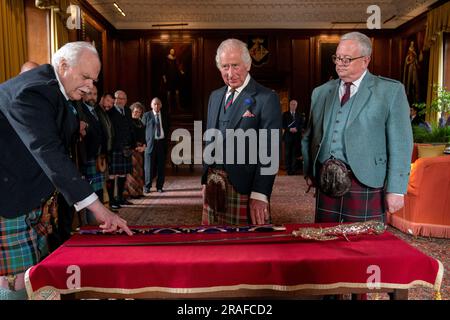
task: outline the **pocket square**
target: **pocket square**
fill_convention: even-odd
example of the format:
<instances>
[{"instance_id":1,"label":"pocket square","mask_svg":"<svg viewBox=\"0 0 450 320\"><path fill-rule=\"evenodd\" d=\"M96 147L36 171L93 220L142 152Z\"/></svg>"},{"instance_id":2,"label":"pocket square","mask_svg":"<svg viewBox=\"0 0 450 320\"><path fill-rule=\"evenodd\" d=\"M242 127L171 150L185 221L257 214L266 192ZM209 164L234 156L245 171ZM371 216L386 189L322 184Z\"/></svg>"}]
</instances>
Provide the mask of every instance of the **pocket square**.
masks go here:
<instances>
[{"instance_id":1,"label":"pocket square","mask_svg":"<svg viewBox=\"0 0 450 320\"><path fill-rule=\"evenodd\" d=\"M241 116L244 118L255 117L255 115L248 110Z\"/></svg>"}]
</instances>

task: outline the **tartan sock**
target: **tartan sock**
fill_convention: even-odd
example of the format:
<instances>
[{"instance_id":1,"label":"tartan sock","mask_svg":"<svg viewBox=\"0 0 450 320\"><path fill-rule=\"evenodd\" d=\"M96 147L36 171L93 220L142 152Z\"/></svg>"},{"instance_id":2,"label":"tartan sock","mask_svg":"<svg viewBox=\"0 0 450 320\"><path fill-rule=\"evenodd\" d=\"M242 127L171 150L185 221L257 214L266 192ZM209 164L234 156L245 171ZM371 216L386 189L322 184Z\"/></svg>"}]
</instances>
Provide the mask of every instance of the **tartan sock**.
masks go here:
<instances>
[{"instance_id":1,"label":"tartan sock","mask_svg":"<svg viewBox=\"0 0 450 320\"><path fill-rule=\"evenodd\" d=\"M0 300L27 300L28 298L25 288L17 291L13 291L8 289L2 288L0 288Z\"/></svg>"}]
</instances>

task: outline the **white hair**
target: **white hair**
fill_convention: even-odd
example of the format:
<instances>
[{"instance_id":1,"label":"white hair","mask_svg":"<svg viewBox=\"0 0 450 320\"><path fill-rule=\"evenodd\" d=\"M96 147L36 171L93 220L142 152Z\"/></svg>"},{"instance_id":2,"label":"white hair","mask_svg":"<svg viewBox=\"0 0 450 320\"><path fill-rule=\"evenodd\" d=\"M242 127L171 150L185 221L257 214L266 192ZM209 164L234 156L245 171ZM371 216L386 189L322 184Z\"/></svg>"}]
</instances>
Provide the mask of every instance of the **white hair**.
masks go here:
<instances>
[{"instance_id":1,"label":"white hair","mask_svg":"<svg viewBox=\"0 0 450 320\"><path fill-rule=\"evenodd\" d=\"M52 58L52 64L55 69L58 68L62 60L65 60L69 66L73 66L77 64L79 57L83 51L87 50L92 52L98 57L98 53L95 47L91 43L83 41L78 41L76 42L70 42L64 45L59 49L55 52Z\"/></svg>"},{"instance_id":2,"label":"white hair","mask_svg":"<svg viewBox=\"0 0 450 320\"><path fill-rule=\"evenodd\" d=\"M220 58L221 54L227 50L234 49L239 49L241 52L241 57L244 62L247 66L251 65L252 60L250 55L246 44L240 40L231 38L231 39L224 40L218 47L215 59L217 67L220 68Z\"/></svg>"},{"instance_id":3,"label":"white hair","mask_svg":"<svg viewBox=\"0 0 450 320\"><path fill-rule=\"evenodd\" d=\"M369 37L359 32L351 32L343 35L340 40L353 40L358 42L361 51L361 55L364 56L370 56L372 52L372 43Z\"/></svg>"}]
</instances>

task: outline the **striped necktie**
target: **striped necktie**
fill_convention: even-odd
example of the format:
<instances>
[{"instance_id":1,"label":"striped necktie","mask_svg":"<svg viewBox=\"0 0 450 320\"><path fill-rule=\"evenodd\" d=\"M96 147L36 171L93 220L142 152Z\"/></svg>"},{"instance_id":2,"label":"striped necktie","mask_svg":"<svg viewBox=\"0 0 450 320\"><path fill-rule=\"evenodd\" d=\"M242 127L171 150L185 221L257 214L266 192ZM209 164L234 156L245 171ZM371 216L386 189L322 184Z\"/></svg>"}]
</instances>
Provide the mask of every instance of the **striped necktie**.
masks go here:
<instances>
[{"instance_id":1,"label":"striped necktie","mask_svg":"<svg viewBox=\"0 0 450 320\"><path fill-rule=\"evenodd\" d=\"M232 89L231 88L230 93L225 103L224 111L225 109L225 111L232 105L235 91L236 90Z\"/></svg>"}]
</instances>

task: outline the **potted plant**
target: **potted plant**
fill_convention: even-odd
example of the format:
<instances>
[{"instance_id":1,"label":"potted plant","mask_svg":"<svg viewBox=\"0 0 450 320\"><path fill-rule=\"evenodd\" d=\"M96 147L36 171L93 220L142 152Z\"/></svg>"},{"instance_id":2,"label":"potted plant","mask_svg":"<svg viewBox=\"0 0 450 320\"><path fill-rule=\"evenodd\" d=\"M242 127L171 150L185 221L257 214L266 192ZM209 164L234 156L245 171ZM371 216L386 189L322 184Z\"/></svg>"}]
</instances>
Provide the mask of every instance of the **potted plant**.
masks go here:
<instances>
[{"instance_id":1,"label":"potted plant","mask_svg":"<svg viewBox=\"0 0 450 320\"><path fill-rule=\"evenodd\" d=\"M436 122L429 125L425 122L420 125L412 125L414 142L418 144L424 144L443 145L446 153L450 151L450 126L440 126ZM447 91L444 87L435 85L434 88L435 95L430 105L430 110L433 112L445 114L450 113L450 91ZM416 109L419 115L423 115L426 111L426 103L414 103L413 105Z\"/></svg>"},{"instance_id":2,"label":"potted plant","mask_svg":"<svg viewBox=\"0 0 450 320\"><path fill-rule=\"evenodd\" d=\"M434 99L431 101L430 108L431 111L437 113L446 113L446 114L450 113L450 92L445 87L434 85ZM411 104L418 110L418 114L421 115L425 114L427 105L423 102Z\"/></svg>"},{"instance_id":3,"label":"potted plant","mask_svg":"<svg viewBox=\"0 0 450 320\"><path fill-rule=\"evenodd\" d=\"M417 143L445 144L450 143L450 126L439 127L436 123L431 125L431 131L421 126L412 126L413 132L414 142Z\"/></svg>"}]
</instances>

